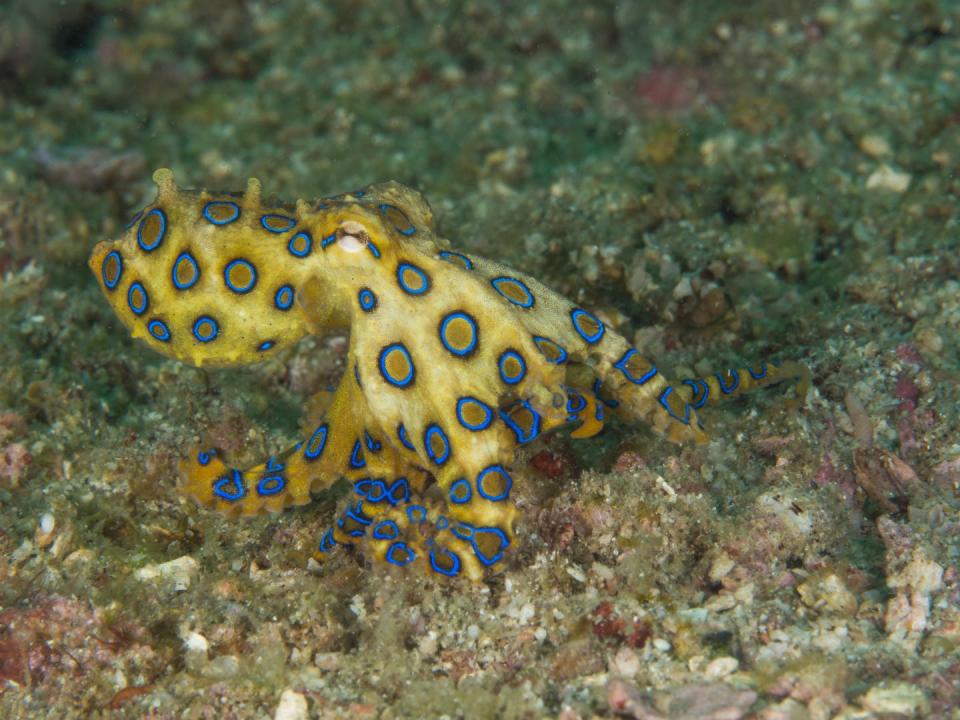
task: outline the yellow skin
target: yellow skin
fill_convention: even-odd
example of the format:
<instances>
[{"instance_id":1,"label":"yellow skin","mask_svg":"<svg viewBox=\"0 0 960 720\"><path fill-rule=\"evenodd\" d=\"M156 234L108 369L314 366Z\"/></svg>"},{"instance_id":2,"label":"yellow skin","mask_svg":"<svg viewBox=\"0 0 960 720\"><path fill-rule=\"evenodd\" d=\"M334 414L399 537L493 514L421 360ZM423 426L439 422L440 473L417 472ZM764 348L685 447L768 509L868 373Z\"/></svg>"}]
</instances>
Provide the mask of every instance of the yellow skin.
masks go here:
<instances>
[{"instance_id":1,"label":"yellow skin","mask_svg":"<svg viewBox=\"0 0 960 720\"><path fill-rule=\"evenodd\" d=\"M396 565L419 565L431 573L478 578L501 558L511 539L516 510L509 497L513 481L508 468L518 446L572 419L581 421L573 437L589 437L603 428L603 406L617 407L619 415L643 421L672 441L706 441L695 408L771 383L795 378L801 398L809 382L806 369L794 362L726 372L672 387L654 365L596 317L527 276L489 260L447 250L448 243L433 234L431 209L417 192L392 182L312 203L298 201L295 206L264 204L258 181L251 179L243 195L178 189L169 170L154 173L159 195L117 240L98 243L88 262L111 306L133 334L161 353L198 366L256 363L310 334L350 328L348 371L303 440L279 456L245 472L228 467L214 449L196 452L183 461L182 493L227 515L250 516L310 502L310 491L326 488L342 476L354 482L356 495L320 544L321 556L339 544L361 544L376 557Z\"/></svg>"}]
</instances>

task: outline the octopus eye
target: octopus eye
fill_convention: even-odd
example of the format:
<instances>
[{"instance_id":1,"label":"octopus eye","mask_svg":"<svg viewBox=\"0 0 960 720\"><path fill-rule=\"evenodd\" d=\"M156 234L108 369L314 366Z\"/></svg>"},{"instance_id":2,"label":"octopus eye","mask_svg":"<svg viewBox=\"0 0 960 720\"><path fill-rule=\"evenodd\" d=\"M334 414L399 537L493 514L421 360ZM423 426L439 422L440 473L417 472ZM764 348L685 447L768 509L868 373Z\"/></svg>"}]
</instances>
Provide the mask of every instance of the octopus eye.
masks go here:
<instances>
[{"instance_id":1,"label":"octopus eye","mask_svg":"<svg viewBox=\"0 0 960 720\"><path fill-rule=\"evenodd\" d=\"M354 253L359 252L365 248L370 242L369 235L363 225L354 221L346 221L338 227L334 237L337 244L340 248L346 252ZM323 245L325 248L328 243L325 238ZM378 250L375 256L379 256Z\"/></svg>"}]
</instances>

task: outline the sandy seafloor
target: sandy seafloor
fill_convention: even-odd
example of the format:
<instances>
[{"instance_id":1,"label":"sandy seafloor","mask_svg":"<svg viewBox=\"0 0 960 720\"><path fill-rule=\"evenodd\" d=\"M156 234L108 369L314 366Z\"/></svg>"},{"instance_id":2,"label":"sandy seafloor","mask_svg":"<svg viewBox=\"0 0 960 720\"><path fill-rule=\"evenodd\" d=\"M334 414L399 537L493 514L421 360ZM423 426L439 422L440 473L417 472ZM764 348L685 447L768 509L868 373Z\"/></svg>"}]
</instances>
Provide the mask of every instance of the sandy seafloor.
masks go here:
<instances>
[{"instance_id":1,"label":"sandy seafloor","mask_svg":"<svg viewBox=\"0 0 960 720\"><path fill-rule=\"evenodd\" d=\"M960 250L957 197L960 187L960 14L948 0L585 3L72 1L13 0L0 13L0 717L301 718L848 718L960 717L960 343ZM286 356L249 368L203 371L162 358L131 340L104 300L84 262L95 241L118 235L130 214L152 199L151 171L166 165L184 186L242 189L251 174L280 198L318 197L393 178L423 191L452 246L521 268L600 314L675 379L771 357L802 360L814 377L802 407L787 407L781 387L703 413L713 442L700 448L670 445L642 427L612 423L598 439L574 442L563 430L523 450L513 468L522 516L510 556L486 583L440 582L373 565L348 551L317 568L307 562L344 489L297 510L244 522L228 521L178 497L176 460L199 439L212 438L242 466L288 445L306 399L343 370L344 338L309 339Z\"/></svg>"}]
</instances>

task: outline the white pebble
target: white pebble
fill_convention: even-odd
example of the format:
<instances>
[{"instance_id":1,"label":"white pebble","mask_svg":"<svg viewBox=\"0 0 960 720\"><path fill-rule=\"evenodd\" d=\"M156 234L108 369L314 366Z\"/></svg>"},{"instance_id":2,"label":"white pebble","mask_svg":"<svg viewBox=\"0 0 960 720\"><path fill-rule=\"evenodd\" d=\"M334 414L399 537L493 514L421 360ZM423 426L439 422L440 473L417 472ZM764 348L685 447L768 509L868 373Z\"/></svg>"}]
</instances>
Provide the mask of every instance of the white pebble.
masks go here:
<instances>
[{"instance_id":1,"label":"white pebble","mask_svg":"<svg viewBox=\"0 0 960 720\"><path fill-rule=\"evenodd\" d=\"M728 656L723 656L712 660L707 666L705 670L705 675L711 679L721 679L735 672L739 667L739 663L736 658Z\"/></svg>"},{"instance_id":2,"label":"white pebble","mask_svg":"<svg viewBox=\"0 0 960 720\"><path fill-rule=\"evenodd\" d=\"M655 638L653 641L654 648L661 652L665 653L670 651L672 646L671 646L670 642L665 639L661 638Z\"/></svg>"},{"instance_id":3,"label":"white pebble","mask_svg":"<svg viewBox=\"0 0 960 720\"><path fill-rule=\"evenodd\" d=\"M282 694L274 715L274 720L306 720L308 717L308 706L306 698L304 695L288 688L284 690Z\"/></svg>"},{"instance_id":4,"label":"white pebble","mask_svg":"<svg viewBox=\"0 0 960 720\"><path fill-rule=\"evenodd\" d=\"M879 189L891 191L899 194L905 192L909 187L912 177L909 173L901 172L896 170L888 165L882 165L869 176L866 182L866 189Z\"/></svg>"},{"instance_id":5,"label":"white pebble","mask_svg":"<svg viewBox=\"0 0 960 720\"><path fill-rule=\"evenodd\" d=\"M186 555L164 563L147 565L137 570L135 574L136 579L146 582L163 582L171 589L177 592L185 591L190 586L198 571L198 563L190 556Z\"/></svg>"},{"instance_id":6,"label":"white pebble","mask_svg":"<svg viewBox=\"0 0 960 720\"><path fill-rule=\"evenodd\" d=\"M49 535L54 530L56 522L54 516L50 513L46 513L41 516L39 523L39 527L42 533Z\"/></svg>"}]
</instances>

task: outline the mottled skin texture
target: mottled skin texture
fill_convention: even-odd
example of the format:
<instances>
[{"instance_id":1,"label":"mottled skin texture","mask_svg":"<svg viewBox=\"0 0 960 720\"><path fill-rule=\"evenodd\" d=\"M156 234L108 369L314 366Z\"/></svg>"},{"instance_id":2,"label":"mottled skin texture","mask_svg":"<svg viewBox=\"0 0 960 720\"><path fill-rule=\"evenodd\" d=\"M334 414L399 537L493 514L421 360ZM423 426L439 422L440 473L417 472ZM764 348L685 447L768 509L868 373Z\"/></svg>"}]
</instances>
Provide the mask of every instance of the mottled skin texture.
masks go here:
<instances>
[{"instance_id":1,"label":"mottled skin texture","mask_svg":"<svg viewBox=\"0 0 960 720\"><path fill-rule=\"evenodd\" d=\"M374 556L399 566L420 565L429 572L478 578L500 559L511 541L516 510L509 498L513 482L509 467L518 446L559 425L576 420L575 437L588 437L602 429L604 407L645 423L672 441L706 441L695 408L770 382L799 378L801 398L807 386L806 370L793 362L726 372L673 387L653 365L596 316L576 306L532 278L495 262L447 250L448 242L434 236L430 209L419 193L392 182L294 207L265 205L258 182L251 179L245 194L213 193L178 189L169 170L155 172L159 195L117 240L99 243L89 263L112 307L134 335L160 353L198 365L227 365L257 362L311 333L350 328L349 367L332 397L319 399L326 412L311 421L312 431L288 451L246 472L229 468L213 448L196 452L183 461L183 493L223 513L248 516L309 502L311 490L324 489L343 476L354 482L355 496L320 544L321 555L339 544L360 544Z\"/></svg>"}]
</instances>

